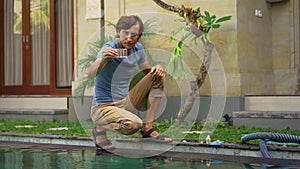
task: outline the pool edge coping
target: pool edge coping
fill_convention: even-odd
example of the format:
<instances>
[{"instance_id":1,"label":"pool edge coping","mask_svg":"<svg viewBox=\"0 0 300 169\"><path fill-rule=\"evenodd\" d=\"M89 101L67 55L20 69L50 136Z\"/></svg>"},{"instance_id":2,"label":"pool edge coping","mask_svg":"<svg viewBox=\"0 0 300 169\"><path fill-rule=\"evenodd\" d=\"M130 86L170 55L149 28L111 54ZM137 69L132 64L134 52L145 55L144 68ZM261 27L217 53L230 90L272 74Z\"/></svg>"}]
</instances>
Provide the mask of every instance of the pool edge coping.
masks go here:
<instances>
[{"instance_id":1,"label":"pool edge coping","mask_svg":"<svg viewBox=\"0 0 300 169\"><path fill-rule=\"evenodd\" d=\"M231 143L225 143L220 146L216 146L191 142L177 142L167 143L145 142L141 142L140 139L130 138L112 138L111 141L117 148L122 149L127 148L125 149L138 150L159 151L163 152L186 153L213 154L215 155L238 156L258 158L262 158L262 156L258 145L243 144ZM0 143L5 141L31 143L67 145L74 146L95 147L91 137L73 136L54 135L44 134L29 134L25 133L5 132L0 132ZM275 145L269 145L268 149L271 156L276 159L287 159L300 160L300 147L286 147Z\"/></svg>"}]
</instances>

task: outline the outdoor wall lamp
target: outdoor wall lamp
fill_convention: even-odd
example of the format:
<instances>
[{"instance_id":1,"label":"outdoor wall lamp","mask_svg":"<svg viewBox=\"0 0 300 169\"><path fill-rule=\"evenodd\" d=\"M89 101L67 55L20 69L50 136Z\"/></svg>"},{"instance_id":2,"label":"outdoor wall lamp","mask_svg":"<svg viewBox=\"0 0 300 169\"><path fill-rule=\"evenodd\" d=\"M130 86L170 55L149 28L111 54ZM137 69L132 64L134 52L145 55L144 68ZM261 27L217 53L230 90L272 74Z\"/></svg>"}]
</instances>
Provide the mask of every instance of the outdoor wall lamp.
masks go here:
<instances>
[{"instance_id":1,"label":"outdoor wall lamp","mask_svg":"<svg viewBox=\"0 0 300 169\"><path fill-rule=\"evenodd\" d=\"M266 2L270 3L274 3L286 1L287 0L266 0Z\"/></svg>"}]
</instances>

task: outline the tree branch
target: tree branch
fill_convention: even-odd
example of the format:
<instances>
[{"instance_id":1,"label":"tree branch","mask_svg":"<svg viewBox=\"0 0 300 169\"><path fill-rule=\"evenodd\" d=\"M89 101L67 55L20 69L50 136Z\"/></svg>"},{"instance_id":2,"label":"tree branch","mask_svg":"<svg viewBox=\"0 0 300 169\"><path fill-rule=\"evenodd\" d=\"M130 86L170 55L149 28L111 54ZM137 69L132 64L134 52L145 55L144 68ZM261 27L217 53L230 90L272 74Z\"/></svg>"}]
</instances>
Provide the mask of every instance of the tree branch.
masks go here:
<instances>
[{"instance_id":1,"label":"tree branch","mask_svg":"<svg viewBox=\"0 0 300 169\"><path fill-rule=\"evenodd\" d=\"M160 0L153 0L155 3L164 9L169 11L178 13L179 15L183 17L184 15L184 9L179 7L167 4L164 2Z\"/></svg>"},{"instance_id":2,"label":"tree branch","mask_svg":"<svg viewBox=\"0 0 300 169\"><path fill-rule=\"evenodd\" d=\"M205 47L205 51L203 61L198 74L195 81L191 81L190 84L191 87L190 90L189 94L186 99L184 104L180 110L177 114L176 121L175 119L175 124L179 125L183 122L185 117L187 116L191 109L198 94L197 90L201 87L205 80L208 73L208 69L210 65L212 56L212 51L214 47L214 45L207 40L205 42L204 40L202 41Z\"/></svg>"}]
</instances>

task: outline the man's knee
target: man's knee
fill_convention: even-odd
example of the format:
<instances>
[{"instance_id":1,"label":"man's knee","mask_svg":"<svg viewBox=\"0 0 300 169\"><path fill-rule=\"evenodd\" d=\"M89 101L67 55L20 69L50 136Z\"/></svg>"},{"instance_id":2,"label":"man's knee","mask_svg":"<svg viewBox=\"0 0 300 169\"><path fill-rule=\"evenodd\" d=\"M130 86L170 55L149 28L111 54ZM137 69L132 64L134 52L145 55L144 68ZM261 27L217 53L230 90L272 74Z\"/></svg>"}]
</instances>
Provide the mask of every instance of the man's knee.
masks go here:
<instances>
[{"instance_id":1,"label":"man's knee","mask_svg":"<svg viewBox=\"0 0 300 169\"><path fill-rule=\"evenodd\" d=\"M136 133L137 131L141 129L142 125L141 123L132 121L124 121L126 122L122 122L120 126L120 130L119 132L126 135L130 135Z\"/></svg>"},{"instance_id":2,"label":"man's knee","mask_svg":"<svg viewBox=\"0 0 300 169\"><path fill-rule=\"evenodd\" d=\"M155 85L164 86L165 82L165 77L163 76L155 76L153 77L152 77L154 81L154 83L155 83L157 84Z\"/></svg>"}]
</instances>

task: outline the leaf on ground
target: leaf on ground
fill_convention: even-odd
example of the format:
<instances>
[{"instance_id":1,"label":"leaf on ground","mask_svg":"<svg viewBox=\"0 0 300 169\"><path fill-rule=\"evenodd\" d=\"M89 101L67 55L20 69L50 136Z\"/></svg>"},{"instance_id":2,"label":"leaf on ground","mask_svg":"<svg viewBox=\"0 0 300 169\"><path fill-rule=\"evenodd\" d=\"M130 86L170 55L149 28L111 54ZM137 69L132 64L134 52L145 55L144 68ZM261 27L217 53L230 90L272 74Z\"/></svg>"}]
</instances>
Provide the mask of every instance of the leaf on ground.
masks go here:
<instances>
[{"instance_id":1,"label":"leaf on ground","mask_svg":"<svg viewBox=\"0 0 300 169\"><path fill-rule=\"evenodd\" d=\"M37 126L29 125L18 125L14 127L17 128L33 128Z\"/></svg>"},{"instance_id":2,"label":"leaf on ground","mask_svg":"<svg viewBox=\"0 0 300 169\"><path fill-rule=\"evenodd\" d=\"M54 131L65 130L69 130L69 128L67 127L60 127L58 128L50 128L46 130L49 130Z\"/></svg>"},{"instance_id":3,"label":"leaf on ground","mask_svg":"<svg viewBox=\"0 0 300 169\"><path fill-rule=\"evenodd\" d=\"M212 131L184 131L181 133L186 134L199 134L212 133Z\"/></svg>"}]
</instances>

